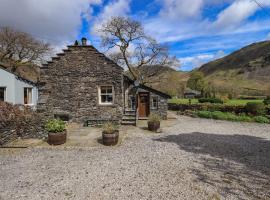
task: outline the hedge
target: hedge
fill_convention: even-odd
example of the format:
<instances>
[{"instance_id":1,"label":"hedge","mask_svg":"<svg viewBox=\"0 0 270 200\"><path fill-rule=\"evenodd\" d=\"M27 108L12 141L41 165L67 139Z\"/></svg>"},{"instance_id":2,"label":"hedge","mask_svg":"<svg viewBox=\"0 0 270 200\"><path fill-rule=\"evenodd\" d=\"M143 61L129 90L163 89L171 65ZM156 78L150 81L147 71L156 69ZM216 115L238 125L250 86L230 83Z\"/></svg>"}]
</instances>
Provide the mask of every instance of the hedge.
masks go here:
<instances>
[{"instance_id":1,"label":"hedge","mask_svg":"<svg viewBox=\"0 0 270 200\"><path fill-rule=\"evenodd\" d=\"M22 106L9 104L10 103L2 102L0 100L0 146L13 140L17 138L17 137L28 138L39 138L43 137L43 131L40 116L35 112L30 109L30 108Z\"/></svg>"},{"instance_id":2,"label":"hedge","mask_svg":"<svg viewBox=\"0 0 270 200\"><path fill-rule=\"evenodd\" d=\"M188 105L190 104L184 104L168 103L168 109L174 111L178 111L183 112L187 110L191 110L198 111L200 110L213 111L230 112L238 114L243 113L248 113L246 109L246 106L242 105L234 105L216 104L207 103L201 104L194 104ZM270 106L266 106L266 111L269 116L270 114Z\"/></svg>"}]
</instances>

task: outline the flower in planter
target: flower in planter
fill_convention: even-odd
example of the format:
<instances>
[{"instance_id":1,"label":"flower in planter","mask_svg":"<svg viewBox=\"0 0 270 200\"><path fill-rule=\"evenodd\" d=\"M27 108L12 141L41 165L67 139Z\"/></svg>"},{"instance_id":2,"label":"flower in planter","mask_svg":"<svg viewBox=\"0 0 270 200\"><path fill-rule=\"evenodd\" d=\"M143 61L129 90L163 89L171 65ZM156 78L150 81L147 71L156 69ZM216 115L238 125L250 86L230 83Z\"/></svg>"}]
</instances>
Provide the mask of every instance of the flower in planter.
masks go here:
<instances>
[{"instance_id":1,"label":"flower in planter","mask_svg":"<svg viewBox=\"0 0 270 200\"><path fill-rule=\"evenodd\" d=\"M117 144L118 142L119 135L119 131L117 126L111 122L106 122L108 123L103 124L102 129L102 140L104 145L108 146L112 146Z\"/></svg>"},{"instance_id":2,"label":"flower in planter","mask_svg":"<svg viewBox=\"0 0 270 200\"><path fill-rule=\"evenodd\" d=\"M157 131L160 127L160 116L157 114L153 113L152 115L151 113L148 119L148 129L151 131Z\"/></svg>"},{"instance_id":3,"label":"flower in planter","mask_svg":"<svg viewBox=\"0 0 270 200\"><path fill-rule=\"evenodd\" d=\"M102 128L103 132L107 133L108 134L113 134L116 130L117 132L118 128L114 123L110 122L107 122L103 124Z\"/></svg>"},{"instance_id":4,"label":"flower in planter","mask_svg":"<svg viewBox=\"0 0 270 200\"><path fill-rule=\"evenodd\" d=\"M45 126L45 130L48 130L46 131L54 133L63 132L65 129L65 122L59 119L52 119L48 121Z\"/></svg>"},{"instance_id":5,"label":"flower in planter","mask_svg":"<svg viewBox=\"0 0 270 200\"><path fill-rule=\"evenodd\" d=\"M48 132L48 143L52 145L57 145L64 144L66 141L67 136L67 132L65 128L65 122L59 119L50 119L45 126L45 130L49 131Z\"/></svg>"}]
</instances>

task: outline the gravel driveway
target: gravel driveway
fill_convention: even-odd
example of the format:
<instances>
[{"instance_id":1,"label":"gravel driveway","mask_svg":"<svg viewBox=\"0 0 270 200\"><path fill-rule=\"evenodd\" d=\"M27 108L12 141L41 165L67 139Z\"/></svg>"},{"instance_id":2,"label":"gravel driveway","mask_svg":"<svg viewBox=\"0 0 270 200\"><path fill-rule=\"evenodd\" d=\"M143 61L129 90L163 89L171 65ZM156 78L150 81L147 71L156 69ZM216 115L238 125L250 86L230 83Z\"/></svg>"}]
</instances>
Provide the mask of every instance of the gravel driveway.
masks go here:
<instances>
[{"instance_id":1,"label":"gravel driveway","mask_svg":"<svg viewBox=\"0 0 270 200\"><path fill-rule=\"evenodd\" d=\"M162 134L141 134L136 137L127 137L121 146L113 147L77 148L33 148L9 155L0 154L0 199L8 200L15 199L31 199L35 200L44 199L100 199L104 200L111 199L179 199L183 200L240 199L270 199L270 125L266 125L250 123L239 123L201 119L195 119L181 116L177 120L177 124L164 129Z\"/></svg>"}]
</instances>

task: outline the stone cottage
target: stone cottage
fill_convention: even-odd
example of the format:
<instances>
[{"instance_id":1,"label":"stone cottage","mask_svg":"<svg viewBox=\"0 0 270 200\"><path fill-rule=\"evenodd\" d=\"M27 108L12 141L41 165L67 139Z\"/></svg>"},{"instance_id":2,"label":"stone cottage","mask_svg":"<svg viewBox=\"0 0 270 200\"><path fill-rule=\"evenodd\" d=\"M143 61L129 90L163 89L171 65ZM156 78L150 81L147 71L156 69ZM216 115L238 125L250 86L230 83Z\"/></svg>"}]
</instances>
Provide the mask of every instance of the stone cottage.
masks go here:
<instances>
[{"instance_id":1,"label":"stone cottage","mask_svg":"<svg viewBox=\"0 0 270 200\"><path fill-rule=\"evenodd\" d=\"M69 46L50 61L42 66L39 85L39 91L38 112L42 114L46 119L57 117L67 121L72 121L84 123L88 125L97 124L107 121L113 121L118 123L135 125L137 119L145 119L153 112L158 113L162 119L167 119L167 100L170 96L154 89L146 86L134 83L134 81L124 75L124 69L106 57L91 45L87 45L87 41L83 37L81 46L77 44Z\"/></svg>"}]
</instances>

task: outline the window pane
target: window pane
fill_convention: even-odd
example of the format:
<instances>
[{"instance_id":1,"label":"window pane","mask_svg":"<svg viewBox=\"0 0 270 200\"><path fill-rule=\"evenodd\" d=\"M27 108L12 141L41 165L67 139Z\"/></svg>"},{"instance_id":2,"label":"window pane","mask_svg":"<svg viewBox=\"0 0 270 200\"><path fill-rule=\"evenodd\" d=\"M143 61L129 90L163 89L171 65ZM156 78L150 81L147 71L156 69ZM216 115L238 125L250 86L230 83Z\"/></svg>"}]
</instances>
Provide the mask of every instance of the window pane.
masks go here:
<instances>
[{"instance_id":1,"label":"window pane","mask_svg":"<svg viewBox=\"0 0 270 200\"><path fill-rule=\"evenodd\" d=\"M24 104L27 104L28 103L27 94L27 88L24 88Z\"/></svg>"},{"instance_id":2,"label":"window pane","mask_svg":"<svg viewBox=\"0 0 270 200\"><path fill-rule=\"evenodd\" d=\"M108 87L107 89L107 93L112 94L112 87Z\"/></svg>"},{"instance_id":3,"label":"window pane","mask_svg":"<svg viewBox=\"0 0 270 200\"><path fill-rule=\"evenodd\" d=\"M111 102L109 103L113 102L113 98L112 95L107 95L107 102Z\"/></svg>"},{"instance_id":4,"label":"window pane","mask_svg":"<svg viewBox=\"0 0 270 200\"><path fill-rule=\"evenodd\" d=\"M153 97L152 100L152 107L156 109L158 108L158 97Z\"/></svg>"},{"instance_id":5,"label":"window pane","mask_svg":"<svg viewBox=\"0 0 270 200\"><path fill-rule=\"evenodd\" d=\"M28 104L32 104L32 88L28 88Z\"/></svg>"},{"instance_id":6,"label":"window pane","mask_svg":"<svg viewBox=\"0 0 270 200\"><path fill-rule=\"evenodd\" d=\"M101 102L104 103L106 102L106 95L101 95Z\"/></svg>"},{"instance_id":7,"label":"window pane","mask_svg":"<svg viewBox=\"0 0 270 200\"><path fill-rule=\"evenodd\" d=\"M0 101L4 101L5 99L5 88L0 88Z\"/></svg>"},{"instance_id":8,"label":"window pane","mask_svg":"<svg viewBox=\"0 0 270 200\"><path fill-rule=\"evenodd\" d=\"M31 104L32 102L32 88L24 88L24 104Z\"/></svg>"},{"instance_id":9,"label":"window pane","mask_svg":"<svg viewBox=\"0 0 270 200\"><path fill-rule=\"evenodd\" d=\"M101 94L106 94L106 87L101 87Z\"/></svg>"}]
</instances>

